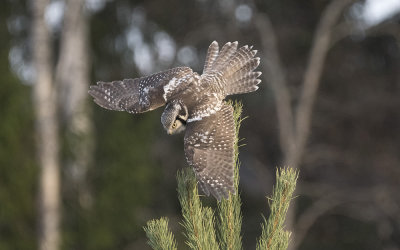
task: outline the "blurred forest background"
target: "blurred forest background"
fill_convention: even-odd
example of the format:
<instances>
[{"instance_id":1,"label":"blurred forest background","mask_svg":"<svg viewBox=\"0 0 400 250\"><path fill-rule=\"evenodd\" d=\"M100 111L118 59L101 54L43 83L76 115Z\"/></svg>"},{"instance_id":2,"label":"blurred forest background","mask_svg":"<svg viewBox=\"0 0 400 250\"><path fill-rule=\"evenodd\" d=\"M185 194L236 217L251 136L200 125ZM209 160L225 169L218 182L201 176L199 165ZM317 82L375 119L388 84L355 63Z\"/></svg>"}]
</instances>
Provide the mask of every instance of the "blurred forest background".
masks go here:
<instances>
[{"instance_id":1,"label":"blurred forest background","mask_svg":"<svg viewBox=\"0 0 400 250\"><path fill-rule=\"evenodd\" d=\"M176 171L186 165L183 150L183 136L167 136L159 122L162 109L141 115L107 111L96 106L87 94L88 86L96 82L138 77L176 66L187 65L201 73L207 47L215 39L221 44L238 40L240 45L254 45L261 58L262 83L258 92L232 97L243 101L245 119L240 132L244 145L240 150L240 187L243 204L243 237L245 249L253 249L261 231L262 214L268 214L266 195L270 195L276 166L290 165L300 170L300 178L286 226L293 231L291 249L400 249L400 0L258 0L250 1L228 0L173 0L169 1L87 0L3 0L0 11L0 249L148 249L142 228L149 219L167 216L182 248L184 239L180 232L180 209L176 193ZM205 199L211 206L215 205L214 199Z\"/></svg>"}]
</instances>

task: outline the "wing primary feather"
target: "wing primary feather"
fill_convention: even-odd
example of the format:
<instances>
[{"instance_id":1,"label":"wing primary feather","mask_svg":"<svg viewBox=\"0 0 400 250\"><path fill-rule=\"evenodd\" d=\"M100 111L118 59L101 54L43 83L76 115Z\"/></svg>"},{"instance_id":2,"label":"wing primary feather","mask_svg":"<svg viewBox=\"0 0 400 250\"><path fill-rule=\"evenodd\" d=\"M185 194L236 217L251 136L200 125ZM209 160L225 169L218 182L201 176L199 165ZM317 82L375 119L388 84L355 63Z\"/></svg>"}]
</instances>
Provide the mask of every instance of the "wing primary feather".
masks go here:
<instances>
[{"instance_id":1,"label":"wing primary feather","mask_svg":"<svg viewBox=\"0 0 400 250\"><path fill-rule=\"evenodd\" d=\"M212 69L214 63L216 58L218 57L219 51L219 46L217 42L215 41L213 41L210 45L207 52L205 63L203 71L203 74L206 73Z\"/></svg>"},{"instance_id":2,"label":"wing primary feather","mask_svg":"<svg viewBox=\"0 0 400 250\"><path fill-rule=\"evenodd\" d=\"M126 111L130 113L140 113L152 110L164 105L175 92L180 91L186 87L185 82L189 80L193 73L193 71L188 67L178 67L144 77L132 79L125 79L121 81L103 82L99 82L95 85L90 86L88 93L94 98L95 103L104 108L119 111ZM166 96L164 87L174 78L180 83L180 85L170 89Z\"/></svg>"}]
</instances>

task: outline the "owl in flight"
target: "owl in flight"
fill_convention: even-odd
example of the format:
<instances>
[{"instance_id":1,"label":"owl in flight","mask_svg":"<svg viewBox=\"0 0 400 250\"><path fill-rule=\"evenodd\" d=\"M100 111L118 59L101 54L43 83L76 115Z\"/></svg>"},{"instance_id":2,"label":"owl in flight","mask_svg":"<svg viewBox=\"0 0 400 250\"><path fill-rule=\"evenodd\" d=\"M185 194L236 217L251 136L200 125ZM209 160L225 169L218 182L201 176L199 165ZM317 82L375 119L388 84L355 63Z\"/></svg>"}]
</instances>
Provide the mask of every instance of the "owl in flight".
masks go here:
<instances>
[{"instance_id":1,"label":"owl in flight","mask_svg":"<svg viewBox=\"0 0 400 250\"><path fill-rule=\"evenodd\" d=\"M202 75L192 71L190 67L178 67L140 78L109 82L99 82L95 85L90 86L89 94L93 97L95 102L100 106L107 109L121 111L126 111L130 113L142 113L166 105L161 117L161 123L168 134L175 134L185 131L184 140L184 150L187 161L193 168L197 179L204 193L209 196L210 192L218 201L222 197L227 198L230 193L234 194L234 151L235 127L232 106L227 104L224 100L226 96L231 95L252 92L258 89L260 72L252 72L259 66L260 58L255 56L257 51L248 46L238 47L238 42L227 42L220 51L218 44L215 40L209 47Z\"/></svg>"}]
</instances>

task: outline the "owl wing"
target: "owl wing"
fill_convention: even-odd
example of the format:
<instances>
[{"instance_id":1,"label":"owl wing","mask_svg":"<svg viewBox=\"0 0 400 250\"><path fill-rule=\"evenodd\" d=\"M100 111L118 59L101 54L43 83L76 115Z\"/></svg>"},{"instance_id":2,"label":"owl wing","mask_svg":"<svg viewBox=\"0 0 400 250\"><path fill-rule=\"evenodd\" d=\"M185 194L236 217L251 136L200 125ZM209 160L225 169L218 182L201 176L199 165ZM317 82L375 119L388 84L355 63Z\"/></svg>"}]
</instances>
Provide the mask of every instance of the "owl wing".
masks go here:
<instances>
[{"instance_id":1,"label":"owl wing","mask_svg":"<svg viewBox=\"0 0 400 250\"><path fill-rule=\"evenodd\" d=\"M193 71L188 67L178 67L144 77L133 79L125 79L121 81L103 82L99 82L95 85L90 86L89 93L94 99L95 102L100 106L107 109L121 111L126 111L130 113L140 113L152 110L164 105L170 98L172 96L186 88L187 83L193 75Z\"/></svg>"},{"instance_id":2,"label":"owl wing","mask_svg":"<svg viewBox=\"0 0 400 250\"><path fill-rule=\"evenodd\" d=\"M227 198L230 192L234 195L234 151L235 127L232 106L223 102L221 109L215 113L211 115L187 124L184 142L185 155L188 162L194 169L197 178L201 187L206 195L212 194L218 201L223 197Z\"/></svg>"}]
</instances>

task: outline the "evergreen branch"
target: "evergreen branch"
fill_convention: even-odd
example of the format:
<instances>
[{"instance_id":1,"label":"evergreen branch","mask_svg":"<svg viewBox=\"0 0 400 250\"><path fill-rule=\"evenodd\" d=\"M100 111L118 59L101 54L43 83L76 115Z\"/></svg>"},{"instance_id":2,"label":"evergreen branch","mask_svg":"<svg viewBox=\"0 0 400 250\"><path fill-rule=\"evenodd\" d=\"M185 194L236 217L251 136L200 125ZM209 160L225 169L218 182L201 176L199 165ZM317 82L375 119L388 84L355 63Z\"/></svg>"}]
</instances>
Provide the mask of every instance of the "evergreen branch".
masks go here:
<instances>
[{"instance_id":1,"label":"evergreen branch","mask_svg":"<svg viewBox=\"0 0 400 250\"><path fill-rule=\"evenodd\" d=\"M238 143L239 139L238 134L240 126L242 120L241 116L242 110L242 105L239 101L234 103L230 102L230 103L234 108L234 118L236 131L235 135L235 155L234 153L235 161L235 169L234 184L236 195L230 194L228 199L222 199L218 204L218 236L221 249L233 249L237 250L242 249L242 238L241 233L242 217L240 208L241 206L241 202L238 189L239 179L239 166L240 164L238 160Z\"/></svg>"},{"instance_id":2,"label":"evergreen branch","mask_svg":"<svg viewBox=\"0 0 400 250\"><path fill-rule=\"evenodd\" d=\"M214 214L212 209L207 207L203 207L199 198L197 186L197 182L192 169L190 168L186 168L181 171L179 171L177 176L178 188L178 194L182 209L182 213L184 220L182 224L185 229L185 235L187 239L186 244L192 249L202 249L206 250L211 249L219 249L219 247L216 238L214 227Z\"/></svg>"},{"instance_id":3,"label":"evergreen branch","mask_svg":"<svg viewBox=\"0 0 400 250\"><path fill-rule=\"evenodd\" d=\"M283 226L286 214L295 188L298 175L298 171L288 168L282 168L276 172L276 186L274 187L272 196L269 200L269 204L271 212L267 221L264 217L264 222L262 225L262 233L258 243L257 244L257 249L286 249L288 245L290 236L290 232L284 231Z\"/></svg>"},{"instance_id":4,"label":"evergreen branch","mask_svg":"<svg viewBox=\"0 0 400 250\"><path fill-rule=\"evenodd\" d=\"M177 248L177 244L172 233L168 228L168 218L161 218L158 220L152 220L147 222L147 226L144 227L144 231L145 231L148 238L148 244L155 250L176 250Z\"/></svg>"},{"instance_id":5,"label":"evergreen branch","mask_svg":"<svg viewBox=\"0 0 400 250\"><path fill-rule=\"evenodd\" d=\"M284 250L288 249L291 233L291 232L283 230L281 231L279 237L278 235L279 241L277 245L276 249L280 250Z\"/></svg>"},{"instance_id":6,"label":"evergreen branch","mask_svg":"<svg viewBox=\"0 0 400 250\"><path fill-rule=\"evenodd\" d=\"M242 249L241 224L242 226L241 202L238 189L239 181L238 140L238 132L243 118L241 117L242 105L240 102L229 102L234 108L234 117L236 129L235 144L235 157L234 186L236 194L230 194L228 199L223 199L217 203L218 211L218 244L215 231L214 210L209 207L203 207L198 194L197 181L194 173L191 168L186 168L179 171L177 175L178 189L178 196L182 209L183 220L182 224L185 230L186 242L190 249L213 250L223 249L236 250ZM274 187L272 196L268 201L271 211L268 221L265 217L262 226L262 233L257 245L257 249L275 249L284 250L288 247L290 236L290 232L284 230L283 225L285 218L295 187L298 176L298 172L289 168L277 169L276 176L276 186ZM165 217L160 219L148 222L146 227L144 228L149 239L149 245L154 249L176 249L176 243L171 232L168 229L168 221Z\"/></svg>"}]
</instances>

